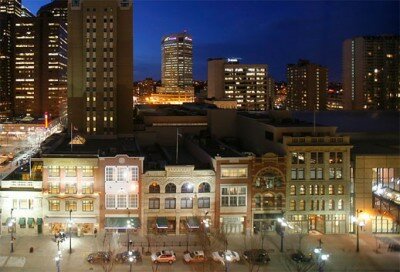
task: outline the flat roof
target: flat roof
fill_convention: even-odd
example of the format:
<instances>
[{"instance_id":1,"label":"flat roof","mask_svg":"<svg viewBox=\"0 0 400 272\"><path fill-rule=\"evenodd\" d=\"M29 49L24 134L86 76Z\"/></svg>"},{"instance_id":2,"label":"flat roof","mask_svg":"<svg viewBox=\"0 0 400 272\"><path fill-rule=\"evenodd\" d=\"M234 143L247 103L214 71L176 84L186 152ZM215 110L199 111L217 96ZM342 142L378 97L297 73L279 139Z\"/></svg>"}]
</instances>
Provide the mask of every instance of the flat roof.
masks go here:
<instances>
[{"instance_id":1,"label":"flat roof","mask_svg":"<svg viewBox=\"0 0 400 272\"><path fill-rule=\"evenodd\" d=\"M71 147L70 143L71 139L67 133L63 133L61 134L53 135L53 139L49 139L49 141L42 144L43 155L70 155L83 157L86 156L98 156L103 157L114 156L120 154L125 154L129 156L140 156L140 150L134 137L114 138L110 139L106 138L102 139L98 138L88 138L84 144L75 144Z\"/></svg>"}]
</instances>

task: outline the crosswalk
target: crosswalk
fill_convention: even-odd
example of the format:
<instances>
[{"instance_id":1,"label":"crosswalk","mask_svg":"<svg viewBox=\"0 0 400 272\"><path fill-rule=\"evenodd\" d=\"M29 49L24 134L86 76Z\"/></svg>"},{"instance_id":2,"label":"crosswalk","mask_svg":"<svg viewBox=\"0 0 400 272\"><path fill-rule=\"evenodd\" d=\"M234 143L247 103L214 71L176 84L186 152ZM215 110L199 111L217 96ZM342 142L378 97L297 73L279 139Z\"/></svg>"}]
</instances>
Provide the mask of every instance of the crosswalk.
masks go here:
<instances>
[{"instance_id":1,"label":"crosswalk","mask_svg":"<svg viewBox=\"0 0 400 272\"><path fill-rule=\"evenodd\" d=\"M0 267L14 267L21 268L25 266L26 258L24 257L18 257L4 256L0 256Z\"/></svg>"}]
</instances>

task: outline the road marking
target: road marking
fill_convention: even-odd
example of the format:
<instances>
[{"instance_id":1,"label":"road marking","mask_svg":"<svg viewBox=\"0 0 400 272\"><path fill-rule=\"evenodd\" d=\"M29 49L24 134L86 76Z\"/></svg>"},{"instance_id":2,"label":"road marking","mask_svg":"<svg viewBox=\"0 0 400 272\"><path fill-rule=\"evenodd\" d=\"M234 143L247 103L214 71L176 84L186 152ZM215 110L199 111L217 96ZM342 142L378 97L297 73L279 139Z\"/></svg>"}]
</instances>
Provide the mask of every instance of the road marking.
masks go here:
<instances>
[{"instance_id":1,"label":"road marking","mask_svg":"<svg viewBox=\"0 0 400 272\"><path fill-rule=\"evenodd\" d=\"M24 257L9 257L9 258L5 266L6 267L24 267L26 260L26 258Z\"/></svg>"}]
</instances>

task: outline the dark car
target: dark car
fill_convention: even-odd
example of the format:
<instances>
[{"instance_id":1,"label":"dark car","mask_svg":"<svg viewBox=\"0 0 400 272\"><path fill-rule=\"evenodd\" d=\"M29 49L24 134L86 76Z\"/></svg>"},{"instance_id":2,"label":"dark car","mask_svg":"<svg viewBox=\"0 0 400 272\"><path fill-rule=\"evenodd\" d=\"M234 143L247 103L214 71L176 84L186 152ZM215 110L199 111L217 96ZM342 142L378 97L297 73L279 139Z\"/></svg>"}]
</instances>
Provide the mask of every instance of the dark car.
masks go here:
<instances>
[{"instance_id":1,"label":"dark car","mask_svg":"<svg viewBox=\"0 0 400 272\"><path fill-rule=\"evenodd\" d=\"M299 263L300 262L310 262L312 258L310 253L309 255L308 253L308 256L304 255L305 254L300 251L296 251L298 252L292 254L291 257L292 260Z\"/></svg>"},{"instance_id":2,"label":"dark car","mask_svg":"<svg viewBox=\"0 0 400 272\"><path fill-rule=\"evenodd\" d=\"M120 263L124 263L129 262L129 258L130 256L133 258L133 262L135 263L142 260L140 252L136 250L132 250L131 253L131 255L129 255L129 252L127 251L120 253L116 254L115 260Z\"/></svg>"},{"instance_id":3,"label":"dark car","mask_svg":"<svg viewBox=\"0 0 400 272\"><path fill-rule=\"evenodd\" d=\"M248 250L243 253L244 258L249 262L255 264L265 264L269 262L270 260L270 258L266 250L262 249L250 249L252 250Z\"/></svg>"},{"instance_id":4,"label":"dark car","mask_svg":"<svg viewBox=\"0 0 400 272\"><path fill-rule=\"evenodd\" d=\"M108 252L104 252L100 251L98 252L92 253L88 255L87 260L90 263L99 263L97 262L107 263L109 262L111 258L111 254Z\"/></svg>"}]
</instances>

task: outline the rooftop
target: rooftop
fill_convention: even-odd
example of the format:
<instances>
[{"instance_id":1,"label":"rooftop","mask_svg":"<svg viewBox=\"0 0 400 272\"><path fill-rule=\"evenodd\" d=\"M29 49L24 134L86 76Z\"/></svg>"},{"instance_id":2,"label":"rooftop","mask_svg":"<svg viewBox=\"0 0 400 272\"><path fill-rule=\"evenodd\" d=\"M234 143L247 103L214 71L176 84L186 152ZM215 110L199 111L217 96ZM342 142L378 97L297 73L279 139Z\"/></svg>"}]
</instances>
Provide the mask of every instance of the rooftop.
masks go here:
<instances>
[{"instance_id":1,"label":"rooftop","mask_svg":"<svg viewBox=\"0 0 400 272\"><path fill-rule=\"evenodd\" d=\"M297 118L293 118L289 112L280 111L282 113L270 111L272 112L238 112L239 115L250 118L258 120L260 122L277 127L313 127L314 125L312 121L304 120ZM324 127L326 126L319 123L315 123L317 127Z\"/></svg>"},{"instance_id":2,"label":"rooftop","mask_svg":"<svg viewBox=\"0 0 400 272\"><path fill-rule=\"evenodd\" d=\"M71 139L67 133L53 135L43 143L41 147L44 155L55 155L92 156L101 156L99 157L114 156L120 154L126 154L129 156L140 156L140 150L136 142L135 138L131 137L132 138L94 139L90 138L86 140L84 144L74 144L71 146Z\"/></svg>"},{"instance_id":3,"label":"rooftop","mask_svg":"<svg viewBox=\"0 0 400 272\"><path fill-rule=\"evenodd\" d=\"M208 104L192 103L188 103L181 105L157 105L147 104L137 105L138 111L141 114L148 116L199 116L197 115L205 116L207 113L207 109L212 109L217 108L213 105Z\"/></svg>"}]
</instances>

